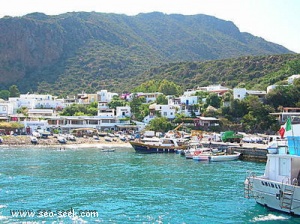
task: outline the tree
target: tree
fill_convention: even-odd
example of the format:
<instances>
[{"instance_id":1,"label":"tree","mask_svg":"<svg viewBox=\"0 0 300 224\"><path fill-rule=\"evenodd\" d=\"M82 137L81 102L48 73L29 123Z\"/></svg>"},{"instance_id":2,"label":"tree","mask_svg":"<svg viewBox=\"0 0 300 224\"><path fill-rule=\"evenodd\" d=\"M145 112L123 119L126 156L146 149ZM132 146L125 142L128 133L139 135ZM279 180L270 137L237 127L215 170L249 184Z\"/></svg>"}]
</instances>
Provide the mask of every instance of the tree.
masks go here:
<instances>
[{"instance_id":1,"label":"tree","mask_svg":"<svg viewBox=\"0 0 300 224\"><path fill-rule=\"evenodd\" d=\"M20 93L17 86L15 85L13 85L9 87L10 97L19 97L20 95Z\"/></svg>"},{"instance_id":2,"label":"tree","mask_svg":"<svg viewBox=\"0 0 300 224\"><path fill-rule=\"evenodd\" d=\"M17 110L18 115L19 114L23 114L24 116L28 116L28 108L24 106L18 109Z\"/></svg>"},{"instance_id":3,"label":"tree","mask_svg":"<svg viewBox=\"0 0 300 224\"><path fill-rule=\"evenodd\" d=\"M210 93L206 99L206 105L208 106L212 106L216 108L220 108L221 100L221 98L215 93Z\"/></svg>"},{"instance_id":4,"label":"tree","mask_svg":"<svg viewBox=\"0 0 300 224\"><path fill-rule=\"evenodd\" d=\"M116 108L116 107L123 106L125 106L127 102L125 100L121 99L117 96L113 96L113 100L112 98L111 102L108 103L109 108L117 109Z\"/></svg>"},{"instance_id":5,"label":"tree","mask_svg":"<svg viewBox=\"0 0 300 224\"><path fill-rule=\"evenodd\" d=\"M264 105L261 101L257 96L249 96L244 99L244 100L247 106L249 112L243 117L242 121L245 127L246 127L246 131L253 132L261 132L266 130L270 130L270 129L276 122L276 120L274 116L270 115L271 112L274 112L274 108L268 105Z\"/></svg>"},{"instance_id":6,"label":"tree","mask_svg":"<svg viewBox=\"0 0 300 224\"><path fill-rule=\"evenodd\" d=\"M156 98L156 102L157 104L166 105L168 104L168 100L165 95L161 94L157 96L159 97Z\"/></svg>"},{"instance_id":7,"label":"tree","mask_svg":"<svg viewBox=\"0 0 300 224\"><path fill-rule=\"evenodd\" d=\"M8 99L10 96L10 92L7 90L1 90L0 93L0 98L4 100L8 100Z\"/></svg>"},{"instance_id":8,"label":"tree","mask_svg":"<svg viewBox=\"0 0 300 224\"><path fill-rule=\"evenodd\" d=\"M149 125L148 126L149 129L154 131L165 132L169 131L169 130L173 129L173 125L169 122L167 118L163 117L157 117L150 121Z\"/></svg>"},{"instance_id":9,"label":"tree","mask_svg":"<svg viewBox=\"0 0 300 224\"><path fill-rule=\"evenodd\" d=\"M158 91L163 93L165 95L179 95L182 91L181 87L180 86L175 84L174 82L170 82L170 81L164 79L164 80L161 81Z\"/></svg>"},{"instance_id":10,"label":"tree","mask_svg":"<svg viewBox=\"0 0 300 224\"><path fill-rule=\"evenodd\" d=\"M140 97L136 94L134 94L134 95L131 102L130 101L130 105L134 120L135 119L139 119L137 120L141 121L141 117L140 108L141 105L146 102L146 101L145 97Z\"/></svg>"}]
</instances>

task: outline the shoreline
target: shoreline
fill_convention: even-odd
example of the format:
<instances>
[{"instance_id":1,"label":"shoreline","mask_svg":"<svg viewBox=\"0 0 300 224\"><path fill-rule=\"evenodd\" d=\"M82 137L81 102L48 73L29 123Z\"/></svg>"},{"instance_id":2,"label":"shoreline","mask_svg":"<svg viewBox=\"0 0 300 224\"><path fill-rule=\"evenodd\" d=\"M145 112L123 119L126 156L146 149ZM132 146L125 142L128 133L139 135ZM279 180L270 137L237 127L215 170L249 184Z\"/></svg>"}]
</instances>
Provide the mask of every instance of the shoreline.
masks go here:
<instances>
[{"instance_id":1,"label":"shoreline","mask_svg":"<svg viewBox=\"0 0 300 224\"><path fill-rule=\"evenodd\" d=\"M63 144L59 143L57 139L52 136L49 137L44 139L42 138L38 139L38 144L32 144L31 141L30 136L24 136L2 136L3 141L0 145L0 148L5 147L38 147L42 148L47 147L70 148L74 148L78 147L83 148L93 148L114 147L126 147L130 148L132 147L129 142L124 142L118 139L114 141L109 142L104 140L104 138L100 138L100 140L96 140L90 137L86 138L78 138L77 137L75 141L67 141L67 143Z\"/></svg>"}]
</instances>

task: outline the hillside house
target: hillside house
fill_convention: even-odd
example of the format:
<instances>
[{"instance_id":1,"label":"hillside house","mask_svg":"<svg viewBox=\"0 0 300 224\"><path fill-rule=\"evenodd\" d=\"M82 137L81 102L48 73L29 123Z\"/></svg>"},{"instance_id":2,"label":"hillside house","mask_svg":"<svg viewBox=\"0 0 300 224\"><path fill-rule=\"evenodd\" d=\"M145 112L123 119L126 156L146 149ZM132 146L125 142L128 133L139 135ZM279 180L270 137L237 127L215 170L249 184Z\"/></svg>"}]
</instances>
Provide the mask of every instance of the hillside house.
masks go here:
<instances>
[{"instance_id":1,"label":"hillside house","mask_svg":"<svg viewBox=\"0 0 300 224\"><path fill-rule=\"evenodd\" d=\"M2 100L0 102L0 121L8 121L10 120L9 115L13 114L14 107L12 103Z\"/></svg>"},{"instance_id":2,"label":"hillside house","mask_svg":"<svg viewBox=\"0 0 300 224\"><path fill-rule=\"evenodd\" d=\"M249 95L258 96L259 100L260 99L264 98L267 93L265 92L267 91L251 90L247 90L244 88L234 88L233 91L233 95L234 99L238 99L241 100L245 98L245 97Z\"/></svg>"},{"instance_id":3,"label":"hillside house","mask_svg":"<svg viewBox=\"0 0 300 224\"><path fill-rule=\"evenodd\" d=\"M205 91L203 92L215 93L219 96L221 96L225 93L229 91L230 89L221 85L210 85L206 87L198 87L194 89L189 89L186 91L185 91L183 95L190 96L194 95L197 93L195 92Z\"/></svg>"},{"instance_id":4,"label":"hillside house","mask_svg":"<svg viewBox=\"0 0 300 224\"><path fill-rule=\"evenodd\" d=\"M14 106L14 113L16 113L16 110L22 107L25 107L29 109L43 108L48 109L54 109L58 107L63 108L65 107L63 100L60 100L55 97L51 95L30 94L21 94L20 97L10 97L9 100Z\"/></svg>"},{"instance_id":5,"label":"hillside house","mask_svg":"<svg viewBox=\"0 0 300 224\"><path fill-rule=\"evenodd\" d=\"M194 123L196 127L205 127L218 126L219 124L219 119L218 119L214 117L198 117L194 119Z\"/></svg>"},{"instance_id":6,"label":"hillside house","mask_svg":"<svg viewBox=\"0 0 300 224\"><path fill-rule=\"evenodd\" d=\"M292 85L293 84L295 80L300 78L300 74L295 74L293 75L289 77L288 77L287 81L289 85Z\"/></svg>"},{"instance_id":7,"label":"hillside house","mask_svg":"<svg viewBox=\"0 0 300 224\"><path fill-rule=\"evenodd\" d=\"M129 95L127 99L130 101L132 100L134 96L140 97L144 97L146 101L146 103L148 103L155 102L158 96L162 94L163 93L158 92L152 93L147 93L139 92L137 93L133 93Z\"/></svg>"}]
</instances>

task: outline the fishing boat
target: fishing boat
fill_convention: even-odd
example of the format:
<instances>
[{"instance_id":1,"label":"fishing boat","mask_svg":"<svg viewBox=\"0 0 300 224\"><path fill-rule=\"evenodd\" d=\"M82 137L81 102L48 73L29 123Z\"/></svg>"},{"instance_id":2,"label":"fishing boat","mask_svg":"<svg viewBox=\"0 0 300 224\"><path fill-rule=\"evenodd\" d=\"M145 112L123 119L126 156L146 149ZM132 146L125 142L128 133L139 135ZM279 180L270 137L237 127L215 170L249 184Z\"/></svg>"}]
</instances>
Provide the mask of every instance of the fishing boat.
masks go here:
<instances>
[{"instance_id":1,"label":"fishing boat","mask_svg":"<svg viewBox=\"0 0 300 224\"><path fill-rule=\"evenodd\" d=\"M238 152L234 152L233 154L221 153L214 153L210 156L209 157L209 161L213 162L228 161L237 160L239 159L240 153Z\"/></svg>"},{"instance_id":2,"label":"fishing boat","mask_svg":"<svg viewBox=\"0 0 300 224\"><path fill-rule=\"evenodd\" d=\"M143 153L173 153L177 151L177 150L186 149L188 146L179 141L175 138L160 138L159 141L152 142L132 141L129 142L136 152Z\"/></svg>"},{"instance_id":3,"label":"fishing boat","mask_svg":"<svg viewBox=\"0 0 300 224\"><path fill-rule=\"evenodd\" d=\"M199 142L190 142L187 149L183 151L183 155L184 154L186 159L194 159L194 156L196 161L196 156L200 156L198 157L199 161L204 156L211 155L211 148L207 148L203 146L204 145Z\"/></svg>"},{"instance_id":4,"label":"fishing boat","mask_svg":"<svg viewBox=\"0 0 300 224\"><path fill-rule=\"evenodd\" d=\"M209 152L205 152L198 154L200 155L193 156L193 160L202 161L218 162L223 161L230 161L239 159L240 154L239 152L235 152L232 154L228 154L225 152L215 152L211 151Z\"/></svg>"},{"instance_id":5,"label":"fishing boat","mask_svg":"<svg viewBox=\"0 0 300 224\"><path fill-rule=\"evenodd\" d=\"M267 154L267 160L264 173L263 175L256 176L254 172L249 172L244 181L244 198L254 198L258 204L280 211L295 215L300 215L300 144L300 135L295 136L292 134L291 136L287 136L288 146L288 150L282 150L275 154Z\"/></svg>"}]
</instances>

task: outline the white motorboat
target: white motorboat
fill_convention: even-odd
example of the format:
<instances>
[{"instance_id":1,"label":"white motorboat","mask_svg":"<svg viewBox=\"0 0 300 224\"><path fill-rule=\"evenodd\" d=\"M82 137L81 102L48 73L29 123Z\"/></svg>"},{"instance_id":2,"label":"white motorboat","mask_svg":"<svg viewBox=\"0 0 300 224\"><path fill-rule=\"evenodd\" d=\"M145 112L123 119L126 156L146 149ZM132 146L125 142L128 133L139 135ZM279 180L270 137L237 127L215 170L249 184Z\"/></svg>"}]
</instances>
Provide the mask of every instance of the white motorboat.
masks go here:
<instances>
[{"instance_id":1,"label":"white motorboat","mask_svg":"<svg viewBox=\"0 0 300 224\"><path fill-rule=\"evenodd\" d=\"M212 152L205 152L198 154L200 155L194 156L193 155L193 159L199 161L208 161L215 162L226 161L230 161L239 159L240 154L239 152L235 152L232 154L227 154L224 152L219 152L215 153L211 151Z\"/></svg>"},{"instance_id":2,"label":"white motorboat","mask_svg":"<svg viewBox=\"0 0 300 224\"><path fill-rule=\"evenodd\" d=\"M209 161L214 162L227 161L238 160L240 155L240 153L239 152L235 152L232 154L222 153L218 153L214 154L214 153L209 157Z\"/></svg>"},{"instance_id":3,"label":"white motorboat","mask_svg":"<svg viewBox=\"0 0 300 224\"><path fill-rule=\"evenodd\" d=\"M112 142L113 140L113 138L108 136L106 136L105 135L104 140L108 142Z\"/></svg>"},{"instance_id":4,"label":"white motorboat","mask_svg":"<svg viewBox=\"0 0 300 224\"><path fill-rule=\"evenodd\" d=\"M300 215L300 185L299 187L300 179L300 137L296 137L288 136L288 151L280 151L276 154L268 154L264 174L257 177L253 172L249 172L244 182L244 186L245 198L254 198L256 202L264 206L280 211L296 215Z\"/></svg>"},{"instance_id":5,"label":"white motorboat","mask_svg":"<svg viewBox=\"0 0 300 224\"><path fill-rule=\"evenodd\" d=\"M268 153L271 154L276 154L281 152L282 151L286 151L288 147L287 143L287 139L285 138L281 139L281 138L278 139L274 138L274 140L270 142L269 143L267 147Z\"/></svg>"},{"instance_id":6,"label":"white motorboat","mask_svg":"<svg viewBox=\"0 0 300 224\"><path fill-rule=\"evenodd\" d=\"M32 144L38 144L38 140L37 137L33 136L30 136L30 140Z\"/></svg>"},{"instance_id":7,"label":"white motorboat","mask_svg":"<svg viewBox=\"0 0 300 224\"><path fill-rule=\"evenodd\" d=\"M67 141L66 137L62 136L58 136L57 138L58 142L62 144L66 144L67 142Z\"/></svg>"}]
</instances>

